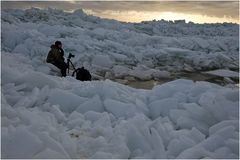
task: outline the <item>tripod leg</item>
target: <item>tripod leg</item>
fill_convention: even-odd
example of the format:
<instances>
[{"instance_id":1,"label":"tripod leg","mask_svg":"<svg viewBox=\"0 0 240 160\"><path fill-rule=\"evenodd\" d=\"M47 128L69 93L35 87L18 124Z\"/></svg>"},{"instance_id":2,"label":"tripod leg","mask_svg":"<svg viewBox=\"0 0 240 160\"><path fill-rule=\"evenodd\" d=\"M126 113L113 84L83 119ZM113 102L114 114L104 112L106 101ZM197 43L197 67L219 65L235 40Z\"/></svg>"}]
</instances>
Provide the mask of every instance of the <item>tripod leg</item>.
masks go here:
<instances>
[{"instance_id":1,"label":"tripod leg","mask_svg":"<svg viewBox=\"0 0 240 160\"><path fill-rule=\"evenodd\" d=\"M70 59L70 62L74 70L76 70L75 67L71 61Z\"/></svg>"},{"instance_id":2,"label":"tripod leg","mask_svg":"<svg viewBox=\"0 0 240 160\"><path fill-rule=\"evenodd\" d=\"M67 61L67 66L68 74L69 76L69 61Z\"/></svg>"}]
</instances>

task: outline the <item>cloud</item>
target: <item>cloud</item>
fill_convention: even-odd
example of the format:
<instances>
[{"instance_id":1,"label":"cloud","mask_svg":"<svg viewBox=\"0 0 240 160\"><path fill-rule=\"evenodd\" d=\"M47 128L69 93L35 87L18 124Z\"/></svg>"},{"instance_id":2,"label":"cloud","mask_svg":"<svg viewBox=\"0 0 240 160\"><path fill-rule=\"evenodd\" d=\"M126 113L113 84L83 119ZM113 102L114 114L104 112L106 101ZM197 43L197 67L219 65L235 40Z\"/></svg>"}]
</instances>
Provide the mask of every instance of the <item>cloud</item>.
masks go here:
<instances>
[{"instance_id":1,"label":"cloud","mask_svg":"<svg viewBox=\"0 0 240 160\"><path fill-rule=\"evenodd\" d=\"M221 2L209 1L163 1L162 2L156 1L124 1L126 2L120 1L116 2L110 1L62 1L59 2L55 1L33 1L29 2L23 1L19 2L15 1L14 2L6 1L2 1L2 8L19 8L23 9L33 7L47 8L48 7L56 8L66 10L73 10L81 8L91 10L99 14L107 10L117 11L122 12L126 11L149 12L175 12L189 14L197 14L209 16L220 17L230 17L238 19L239 15L239 1L225 1Z\"/></svg>"},{"instance_id":2,"label":"cloud","mask_svg":"<svg viewBox=\"0 0 240 160\"><path fill-rule=\"evenodd\" d=\"M172 2L167 1L161 2L152 1L154 2L149 2L145 1L147 2L82 2L81 5L83 8L87 9L105 11L103 10L124 11L142 11L163 12L178 12L182 13L199 14L218 17L230 16L231 17L238 18L239 12L238 3L240 2L212 2L214 1L208 2L199 2L201 1L193 2L184 2L186 1Z\"/></svg>"}]
</instances>

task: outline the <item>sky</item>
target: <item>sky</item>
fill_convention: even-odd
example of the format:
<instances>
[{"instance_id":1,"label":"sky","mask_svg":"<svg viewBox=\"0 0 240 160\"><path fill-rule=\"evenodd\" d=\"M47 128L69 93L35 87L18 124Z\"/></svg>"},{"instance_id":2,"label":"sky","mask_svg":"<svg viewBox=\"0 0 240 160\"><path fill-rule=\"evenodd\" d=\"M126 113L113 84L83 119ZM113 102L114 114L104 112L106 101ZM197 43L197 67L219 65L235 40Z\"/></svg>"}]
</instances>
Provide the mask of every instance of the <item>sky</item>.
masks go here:
<instances>
[{"instance_id":1,"label":"sky","mask_svg":"<svg viewBox=\"0 0 240 160\"><path fill-rule=\"evenodd\" d=\"M1 3L1 8L14 8L25 9L33 7L44 8L48 8L48 7L60 9L71 12L77 9L81 8L88 14L100 17L105 18L113 19L126 22L136 22L165 19L166 20L181 20L185 19L187 22L191 21L195 23L221 23L226 22L239 23L239 1L34 1L5 1Z\"/></svg>"}]
</instances>

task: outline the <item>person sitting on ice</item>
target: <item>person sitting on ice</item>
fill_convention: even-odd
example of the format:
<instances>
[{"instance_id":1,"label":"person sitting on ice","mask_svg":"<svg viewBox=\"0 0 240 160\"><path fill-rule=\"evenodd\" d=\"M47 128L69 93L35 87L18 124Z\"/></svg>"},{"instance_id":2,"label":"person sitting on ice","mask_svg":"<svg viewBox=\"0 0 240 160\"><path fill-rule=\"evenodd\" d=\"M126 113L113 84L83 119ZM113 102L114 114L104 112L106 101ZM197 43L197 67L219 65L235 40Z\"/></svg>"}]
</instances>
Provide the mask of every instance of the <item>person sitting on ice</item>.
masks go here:
<instances>
[{"instance_id":1,"label":"person sitting on ice","mask_svg":"<svg viewBox=\"0 0 240 160\"><path fill-rule=\"evenodd\" d=\"M66 71L68 67L67 63L64 62L64 52L62 48L62 43L60 41L56 41L55 44L56 45L51 45L51 49L48 54L46 61L48 63L50 63L54 65L61 70L61 73L63 77L66 77Z\"/></svg>"}]
</instances>

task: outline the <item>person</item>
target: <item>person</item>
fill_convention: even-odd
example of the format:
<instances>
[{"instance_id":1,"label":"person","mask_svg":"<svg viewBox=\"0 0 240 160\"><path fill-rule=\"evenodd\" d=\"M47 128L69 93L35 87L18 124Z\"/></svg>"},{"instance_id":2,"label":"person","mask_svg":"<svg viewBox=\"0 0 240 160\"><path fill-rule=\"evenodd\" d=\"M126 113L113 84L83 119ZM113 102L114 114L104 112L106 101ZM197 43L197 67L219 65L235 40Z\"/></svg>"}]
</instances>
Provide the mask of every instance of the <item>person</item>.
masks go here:
<instances>
[{"instance_id":1,"label":"person","mask_svg":"<svg viewBox=\"0 0 240 160\"><path fill-rule=\"evenodd\" d=\"M66 77L66 71L68 67L67 63L64 62L64 52L62 48L62 43L60 41L56 41L54 45L51 45L51 49L48 54L46 61L48 63L50 63L54 65L61 70L61 73L63 77Z\"/></svg>"}]
</instances>

